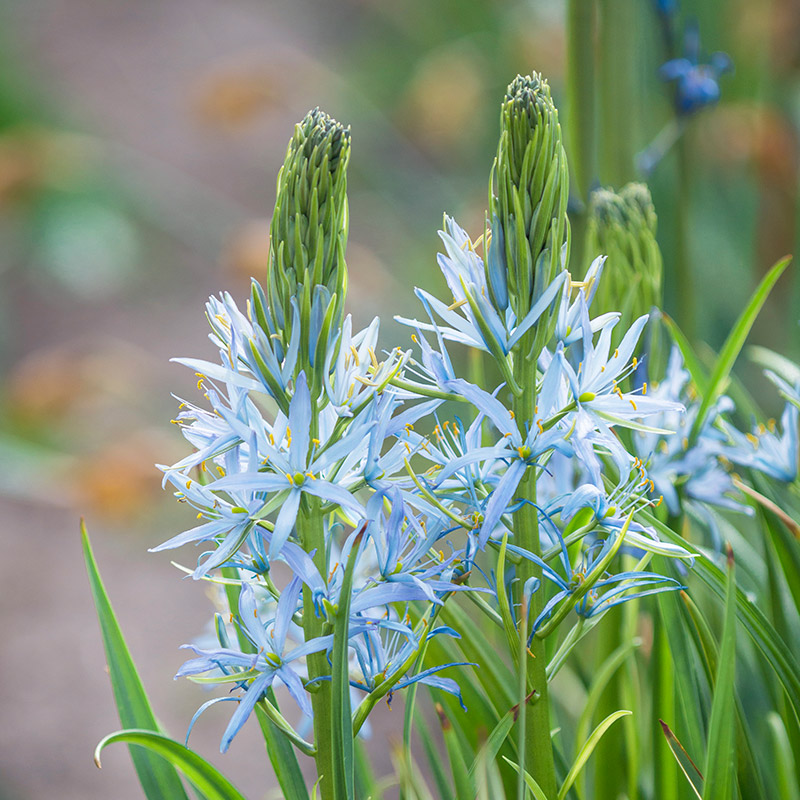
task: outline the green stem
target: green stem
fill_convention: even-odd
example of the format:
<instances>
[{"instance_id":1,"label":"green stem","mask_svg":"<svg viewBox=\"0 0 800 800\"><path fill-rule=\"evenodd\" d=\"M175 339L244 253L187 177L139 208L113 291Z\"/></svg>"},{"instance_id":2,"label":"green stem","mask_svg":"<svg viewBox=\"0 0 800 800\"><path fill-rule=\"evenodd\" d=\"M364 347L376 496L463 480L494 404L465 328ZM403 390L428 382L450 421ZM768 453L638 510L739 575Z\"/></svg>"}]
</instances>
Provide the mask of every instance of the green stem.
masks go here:
<instances>
[{"instance_id":1,"label":"green stem","mask_svg":"<svg viewBox=\"0 0 800 800\"><path fill-rule=\"evenodd\" d=\"M311 695L314 718L314 738L317 773L320 778L320 800L333 800L332 707L331 684L330 680L317 680L316 689ZM316 550L313 560L321 575L326 576L328 571L323 525L317 498L305 494L298 517L297 526L305 552ZM325 620L316 616L311 590L303 585L303 605L304 633L307 640L324 635ZM330 675L330 668L324 651L307 655L308 676L310 681Z\"/></svg>"},{"instance_id":2,"label":"green stem","mask_svg":"<svg viewBox=\"0 0 800 800\"><path fill-rule=\"evenodd\" d=\"M527 670L528 687L537 693L538 701L525 707L525 767L542 789L549 800L557 797L557 785L553 749L550 734L550 708L546 672L547 661L544 640L533 636ZM537 555L542 554L536 506L536 468L529 468L520 483L517 496L528 501L516 512L514 531L517 545ZM534 412L536 401L536 363L521 355L532 351L532 336L525 336L520 344L520 357L515 365L519 385L523 388L522 395L514 398L513 409L519 425L535 425ZM532 577L542 582L542 569L530 560L522 560L517 569L519 578L516 589L518 599L527 580ZM542 611L545 601L544 592L541 588L531 596L527 619L535 620ZM521 629L519 634L525 637L525 631Z\"/></svg>"},{"instance_id":3,"label":"green stem","mask_svg":"<svg viewBox=\"0 0 800 800\"><path fill-rule=\"evenodd\" d=\"M596 173L595 158L595 144L596 122L595 115L595 5L593 0L568 0L567 23L567 63L568 121L567 128L568 152L573 175L573 188L580 205L580 209L571 215L573 251L580 260L584 257L586 221L586 210L591 183Z\"/></svg>"},{"instance_id":4,"label":"green stem","mask_svg":"<svg viewBox=\"0 0 800 800\"><path fill-rule=\"evenodd\" d=\"M330 680L315 680L330 675L330 666L326 655L324 651L307 655L308 681L316 681L316 689L311 695L313 711L315 757L321 800L333 800L333 751L332 686ZM297 520L297 530L304 550L308 553L315 551L313 561L323 579L328 573L327 553L320 500L304 492ZM306 641L326 634L326 621L317 617L310 587L303 585L303 627ZM310 438L316 438L318 431L318 417L316 403L312 401Z\"/></svg>"},{"instance_id":5,"label":"green stem","mask_svg":"<svg viewBox=\"0 0 800 800\"><path fill-rule=\"evenodd\" d=\"M692 342L695 335L695 290L690 257L688 235L691 197L690 182L690 165L688 131L677 141L676 207L675 234L675 276L677 292L676 305L677 312L676 317L685 336Z\"/></svg>"},{"instance_id":6,"label":"green stem","mask_svg":"<svg viewBox=\"0 0 800 800\"><path fill-rule=\"evenodd\" d=\"M638 23L639 15L636 0L600 0L599 55L600 164L599 175L601 182L619 187L634 178L636 105L636 47L638 43Z\"/></svg>"}]
</instances>

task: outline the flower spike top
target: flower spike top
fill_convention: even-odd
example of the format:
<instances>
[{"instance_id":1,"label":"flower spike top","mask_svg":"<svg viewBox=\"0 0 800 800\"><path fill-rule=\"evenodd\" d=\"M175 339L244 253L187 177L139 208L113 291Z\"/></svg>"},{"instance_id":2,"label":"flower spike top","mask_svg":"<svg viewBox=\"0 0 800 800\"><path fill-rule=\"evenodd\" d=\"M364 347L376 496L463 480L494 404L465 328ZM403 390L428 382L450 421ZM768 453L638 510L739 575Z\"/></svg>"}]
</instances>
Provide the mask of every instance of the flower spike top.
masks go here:
<instances>
[{"instance_id":1,"label":"flower spike top","mask_svg":"<svg viewBox=\"0 0 800 800\"><path fill-rule=\"evenodd\" d=\"M656 239L657 219L649 190L644 183L629 183L618 192L604 188L597 189L591 194L587 242L587 261L602 254L607 256L603 280L599 285L599 292L595 302L595 311L606 312L619 311L629 319L648 313L653 306L661 303L662 259Z\"/></svg>"},{"instance_id":2,"label":"flower spike top","mask_svg":"<svg viewBox=\"0 0 800 800\"><path fill-rule=\"evenodd\" d=\"M523 320L544 289L551 284L561 266L561 249L567 235L566 213L569 184L567 160L563 146L557 110L552 100L547 81L535 72L527 77L519 76L509 85L501 110L501 135L494 169L497 197L490 190L490 202L492 221L492 244L487 261L487 279L496 309L503 310L510 304L518 320Z\"/></svg>"},{"instance_id":3,"label":"flower spike top","mask_svg":"<svg viewBox=\"0 0 800 800\"><path fill-rule=\"evenodd\" d=\"M286 349L293 335L295 303L300 315L302 338L299 369L314 366L318 355L326 351L328 335L341 329L347 276L344 256L348 229L346 186L346 171L350 153L350 130L317 108L299 123L289 144L285 161L278 175L276 204L270 230L271 239L267 294L269 305L268 334L278 338Z\"/></svg>"}]
</instances>

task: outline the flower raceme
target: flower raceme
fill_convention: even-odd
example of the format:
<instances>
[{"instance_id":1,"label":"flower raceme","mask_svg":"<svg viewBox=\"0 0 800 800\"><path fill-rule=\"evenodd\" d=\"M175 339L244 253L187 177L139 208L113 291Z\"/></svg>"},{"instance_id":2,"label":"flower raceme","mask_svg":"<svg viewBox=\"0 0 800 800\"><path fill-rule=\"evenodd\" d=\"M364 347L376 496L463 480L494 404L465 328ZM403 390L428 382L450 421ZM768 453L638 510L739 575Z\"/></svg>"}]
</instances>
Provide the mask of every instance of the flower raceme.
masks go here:
<instances>
[{"instance_id":1,"label":"flower raceme","mask_svg":"<svg viewBox=\"0 0 800 800\"><path fill-rule=\"evenodd\" d=\"M198 513L199 523L153 549L162 550L193 543L203 545L194 578L238 584L239 608L231 609L241 647L238 651L221 635L219 649L201 649L179 672L238 687L238 705L222 740L224 750L258 702L271 711L268 688L282 683L303 713L328 714L319 699L332 685L332 631L345 605L348 682L363 695L352 719L357 733L377 700L418 682L461 698L456 680L439 672L463 662L431 659L426 644L433 636L458 637L460 632L436 622L444 606L458 596L473 596L492 618L518 614L518 603L503 607L492 560L505 539L512 561L506 578L540 603L532 634L546 635L570 615L598 617L611 606L654 591L674 590L679 584L645 569L652 554L689 560L693 554L662 542L636 515L660 502L644 461L626 446L622 430L667 436L651 419L681 413L681 401L632 388L631 376L646 316L637 320L611 345L620 314L589 315L604 261L598 258L580 283L567 273L566 164L549 90L534 78L515 81L506 100L486 264L468 234L446 217L440 265L453 299L417 290L428 320L406 320L416 331L417 355L396 348L379 358L377 319L360 332L337 309L346 284L343 256L346 215L339 206L348 141L321 117L295 135L279 185L279 204L294 198L295 214L282 205L273 228L271 273L266 293L255 280L244 313L228 294L210 300L207 309L219 362L185 359L180 362L197 372L206 404L184 404L176 421L195 452L164 470L165 481ZM473 349L496 362L504 383L490 388L461 378L445 344ZM533 507L540 527L537 548L522 545L519 519ZM533 563L546 580L518 580L514 570ZM462 423L444 420L445 400L459 400ZM621 551L640 556L636 568L615 572ZM283 717L279 727L297 744L299 738ZM284 280L274 271L284 262L295 271ZM278 589L287 568L290 581Z\"/></svg>"}]
</instances>

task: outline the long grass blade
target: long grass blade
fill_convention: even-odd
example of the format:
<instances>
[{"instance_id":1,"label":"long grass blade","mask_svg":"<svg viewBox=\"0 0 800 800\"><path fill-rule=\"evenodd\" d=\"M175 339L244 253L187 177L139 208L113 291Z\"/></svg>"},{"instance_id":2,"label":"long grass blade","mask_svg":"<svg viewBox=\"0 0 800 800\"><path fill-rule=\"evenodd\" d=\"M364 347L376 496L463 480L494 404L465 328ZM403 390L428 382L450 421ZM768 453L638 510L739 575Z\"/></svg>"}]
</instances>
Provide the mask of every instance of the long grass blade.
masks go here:
<instances>
[{"instance_id":1,"label":"long grass blade","mask_svg":"<svg viewBox=\"0 0 800 800\"><path fill-rule=\"evenodd\" d=\"M334 623L332 661L332 745L334 773L333 795L336 800L350 800L354 795L354 741L350 699L348 648L349 644L349 614L354 572L363 535L363 528L353 544L343 578L336 618ZM317 746L325 746L324 742Z\"/></svg>"},{"instance_id":2,"label":"long grass blade","mask_svg":"<svg viewBox=\"0 0 800 800\"><path fill-rule=\"evenodd\" d=\"M111 734L100 741L96 747L94 759L99 769L101 765L100 758L101 751L110 744L120 742L138 745L145 748L181 771L207 800L247 800L233 784L212 765L192 750L162 734L146 730L128 729ZM171 799L171 795L165 794L160 797Z\"/></svg>"},{"instance_id":3,"label":"long grass blade","mask_svg":"<svg viewBox=\"0 0 800 800\"><path fill-rule=\"evenodd\" d=\"M704 800L725 800L732 797L736 777L735 720L734 686L736 657L736 626L735 565L732 548L727 548L727 580L724 622L706 750L705 784L703 794Z\"/></svg>"},{"instance_id":4,"label":"long grass blade","mask_svg":"<svg viewBox=\"0 0 800 800\"><path fill-rule=\"evenodd\" d=\"M620 710L611 714L602 721L594 730L578 753L575 760L566 777L558 794L558 800L564 800L569 790L591 755L597 744L608 729L614 722L623 717L630 715L632 712L628 710Z\"/></svg>"},{"instance_id":5,"label":"long grass blade","mask_svg":"<svg viewBox=\"0 0 800 800\"><path fill-rule=\"evenodd\" d=\"M790 257L786 257L774 265L764 277L734 326L730 332L721 350L705 391L700 407L689 437L691 441L695 440L704 422L707 412L724 391L730 372L763 305L776 282L790 262Z\"/></svg>"},{"instance_id":6,"label":"long grass blade","mask_svg":"<svg viewBox=\"0 0 800 800\"><path fill-rule=\"evenodd\" d=\"M702 775L697 767L680 742L675 735L664 721L660 720L660 724L670 749L674 756L680 768L687 780L698 800L702 800L702 795L704 780Z\"/></svg>"},{"instance_id":7,"label":"long grass blade","mask_svg":"<svg viewBox=\"0 0 800 800\"><path fill-rule=\"evenodd\" d=\"M114 696L121 724L126 728L136 728L157 732L161 730L155 717L111 605L96 563L85 526L81 521L81 534L83 553L95 606L97 612ZM176 770L162 759L139 747L133 746L129 749L141 787L148 800L161 800L166 797L182 800L189 800Z\"/></svg>"}]
</instances>

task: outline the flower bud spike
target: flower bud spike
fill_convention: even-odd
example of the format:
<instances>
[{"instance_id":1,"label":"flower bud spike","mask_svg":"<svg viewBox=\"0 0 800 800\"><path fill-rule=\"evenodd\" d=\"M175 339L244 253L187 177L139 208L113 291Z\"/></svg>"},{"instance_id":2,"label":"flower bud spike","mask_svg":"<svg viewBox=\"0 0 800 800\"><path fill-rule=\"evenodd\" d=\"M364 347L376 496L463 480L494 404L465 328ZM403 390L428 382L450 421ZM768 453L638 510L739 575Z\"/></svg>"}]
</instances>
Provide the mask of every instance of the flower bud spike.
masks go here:
<instances>
[{"instance_id":1,"label":"flower bud spike","mask_svg":"<svg viewBox=\"0 0 800 800\"><path fill-rule=\"evenodd\" d=\"M502 311L510 304L518 320L524 317L561 268L562 248L568 236L567 216L568 180L567 164L556 107L552 101L548 84L537 72L525 77L519 76L509 85L501 110L501 135L491 180L497 195L490 190L492 242L486 264L487 280L496 307Z\"/></svg>"},{"instance_id":2,"label":"flower bud spike","mask_svg":"<svg viewBox=\"0 0 800 800\"><path fill-rule=\"evenodd\" d=\"M288 348L294 323L293 304L297 304L302 335L297 369L311 372L319 347L309 328L318 334L327 308L316 306L325 296L335 304L331 328L339 331L343 321L347 277L344 257L348 226L346 187L346 172L350 151L350 130L316 108L298 124L288 146L285 162L278 175L276 205L270 229L270 259L266 295L268 312L263 302L253 303L260 322L265 321L268 334L277 334L284 351Z\"/></svg>"},{"instance_id":3,"label":"flower bud spike","mask_svg":"<svg viewBox=\"0 0 800 800\"><path fill-rule=\"evenodd\" d=\"M662 258L656 239L657 219L649 190L644 183L629 183L618 192L603 188L595 190L590 197L586 255L589 264L597 254L608 256L594 300L593 310L596 314L619 310L629 322L648 312L662 302ZM612 339L614 346L618 344L623 331L619 330Z\"/></svg>"}]
</instances>

